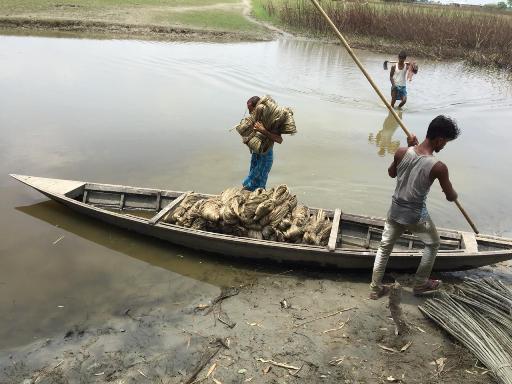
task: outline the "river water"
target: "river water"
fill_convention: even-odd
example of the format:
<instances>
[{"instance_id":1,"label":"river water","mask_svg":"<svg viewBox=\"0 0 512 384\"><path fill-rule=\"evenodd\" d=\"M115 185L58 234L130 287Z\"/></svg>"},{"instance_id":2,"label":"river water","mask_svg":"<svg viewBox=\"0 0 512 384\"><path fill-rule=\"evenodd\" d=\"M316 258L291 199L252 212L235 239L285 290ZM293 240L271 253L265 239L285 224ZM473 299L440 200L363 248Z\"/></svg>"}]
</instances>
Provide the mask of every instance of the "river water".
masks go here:
<instances>
[{"instance_id":1,"label":"river water","mask_svg":"<svg viewBox=\"0 0 512 384\"><path fill-rule=\"evenodd\" d=\"M304 204L384 217L395 182L386 175L395 149L406 142L404 135L352 61L339 46L303 41L221 44L43 38L0 36L0 264L0 350L48 336L79 323L98 322L121 313L133 303L158 303L164 296L178 302L186 299L186 292L203 291L208 287L240 283L265 267L245 264L238 265L110 227L72 213L8 177L9 173L212 193L240 184L248 169L249 153L232 127L244 116L246 99L253 95L271 94L280 104L294 108L298 134L277 145L269 185L286 183ZM512 204L508 201L512 161L512 82L502 73L468 68L458 62L433 62L421 60L419 73L408 86L409 100L401 115L409 130L424 138L429 121L440 113L456 118L463 134L436 156L448 165L459 199L482 232L512 236ZM428 208L437 226L470 230L457 208L445 200L437 183L429 196ZM390 56L359 51L358 56L387 96L390 81L381 64Z\"/></svg>"}]
</instances>

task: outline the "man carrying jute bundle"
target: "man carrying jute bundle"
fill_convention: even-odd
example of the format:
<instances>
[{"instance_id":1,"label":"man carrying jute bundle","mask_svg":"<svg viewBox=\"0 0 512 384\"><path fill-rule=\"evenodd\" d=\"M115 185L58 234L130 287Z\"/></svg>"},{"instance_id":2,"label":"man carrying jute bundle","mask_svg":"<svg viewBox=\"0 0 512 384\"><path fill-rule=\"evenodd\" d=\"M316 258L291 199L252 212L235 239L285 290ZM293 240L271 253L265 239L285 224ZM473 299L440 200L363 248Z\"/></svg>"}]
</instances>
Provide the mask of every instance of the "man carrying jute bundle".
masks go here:
<instances>
[{"instance_id":1,"label":"man carrying jute bundle","mask_svg":"<svg viewBox=\"0 0 512 384\"><path fill-rule=\"evenodd\" d=\"M395 191L392 197L392 202L384 228L380 245L376 255L372 277L370 299L377 299L388 293L389 287L382 284L383 277L388 259L398 238L407 230L417 235L424 244L423 254L416 273L413 291L415 295L421 295L438 290L442 281L429 279L440 244L440 239L435 226L429 215L425 204L427 195L433 182L438 179L441 187L448 201L453 201L457 200L457 194L453 188L449 178L448 169L445 164L435 159L432 153L441 151L445 147L446 143L457 138L460 132L455 122L447 117L441 115L433 119L429 125L425 139L419 146L415 135L408 139L408 148L402 147L397 150L394 156L394 160L388 169L389 176L397 179Z\"/></svg>"},{"instance_id":2,"label":"man carrying jute bundle","mask_svg":"<svg viewBox=\"0 0 512 384\"><path fill-rule=\"evenodd\" d=\"M243 139L243 143L247 145L251 152L251 160L249 173L242 183L243 187L248 190L253 191L258 188L265 188L269 173L273 163L273 147L274 143L281 144L283 140L281 134L292 134L296 133L295 123L293 119L293 112L288 108L279 107L270 96L265 96L261 98L257 96L253 96L247 101L247 105L250 115L241 121L236 127Z\"/></svg>"},{"instance_id":3,"label":"man carrying jute bundle","mask_svg":"<svg viewBox=\"0 0 512 384\"><path fill-rule=\"evenodd\" d=\"M401 100L400 105L399 103L398 108L402 108L405 104L407 100L406 77L410 81L412 80L412 76L418 72L418 65L414 62L405 62L407 55L405 51L401 51L398 56L398 62L392 66L390 71L391 93L391 101L390 103L393 109L397 100Z\"/></svg>"}]
</instances>

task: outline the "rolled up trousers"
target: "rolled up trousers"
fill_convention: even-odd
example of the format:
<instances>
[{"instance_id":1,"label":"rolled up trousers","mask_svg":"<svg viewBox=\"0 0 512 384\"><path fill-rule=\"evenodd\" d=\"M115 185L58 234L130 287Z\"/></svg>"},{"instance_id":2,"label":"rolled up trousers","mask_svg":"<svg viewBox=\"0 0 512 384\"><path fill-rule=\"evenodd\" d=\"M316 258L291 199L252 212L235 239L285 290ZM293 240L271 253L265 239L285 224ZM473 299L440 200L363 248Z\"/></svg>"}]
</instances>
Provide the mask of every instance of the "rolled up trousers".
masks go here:
<instances>
[{"instance_id":1,"label":"rolled up trousers","mask_svg":"<svg viewBox=\"0 0 512 384\"><path fill-rule=\"evenodd\" d=\"M415 286L418 287L422 286L427 282L432 270L440 243L440 239L435 226L429 216L426 222L406 225L398 223L388 218L385 223L381 241L374 264L372 277L372 281L370 286L372 290L377 290L382 286L382 282L388 259L398 238L407 230L417 235L424 244L424 247L420 263L416 272L415 281Z\"/></svg>"}]
</instances>

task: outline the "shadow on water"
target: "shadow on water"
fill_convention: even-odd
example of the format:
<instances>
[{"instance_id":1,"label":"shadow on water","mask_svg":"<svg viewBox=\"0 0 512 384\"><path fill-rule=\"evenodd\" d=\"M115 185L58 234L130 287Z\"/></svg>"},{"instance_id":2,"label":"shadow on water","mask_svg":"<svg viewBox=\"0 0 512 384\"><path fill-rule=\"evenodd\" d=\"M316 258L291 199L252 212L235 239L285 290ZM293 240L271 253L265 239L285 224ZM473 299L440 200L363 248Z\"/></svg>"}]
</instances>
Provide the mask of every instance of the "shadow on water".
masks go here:
<instances>
[{"instance_id":1,"label":"shadow on water","mask_svg":"<svg viewBox=\"0 0 512 384\"><path fill-rule=\"evenodd\" d=\"M391 113L392 112L388 112L388 114L384 121L381 129L375 135L372 133L369 134L368 142L377 146L378 150L378 156L383 157L387 154L393 155L400 146L400 140L393 140L393 136L399 126L399 124ZM398 116L402 119L402 111L397 111Z\"/></svg>"},{"instance_id":2,"label":"shadow on water","mask_svg":"<svg viewBox=\"0 0 512 384\"><path fill-rule=\"evenodd\" d=\"M60 228L79 237L109 249L150 264L193 279L220 287L235 284L242 278L260 271L264 267L254 264L241 263L236 260L230 260L229 264L224 262L223 258L218 255L200 253L186 248L174 245L158 239L152 238L106 224L100 221L77 213L53 201L47 201L31 205L16 207L15 209L52 225L56 225ZM218 273L221 268L223 273Z\"/></svg>"},{"instance_id":3,"label":"shadow on water","mask_svg":"<svg viewBox=\"0 0 512 384\"><path fill-rule=\"evenodd\" d=\"M100 221L77 213L53 201L47 201L36 204L16 207L15 209L52 225L57 225L62 229L87 240L112 250L147 263L193 279L220 287L243 284L256 278L271 275L277 275L292 274L298 278L325 279L358 282L366 282L369 277L369 271L334 271L303 266L277 263L273 264L251 260L238 260L211 253L193 250L106 224Z\"/></svg>"}]
</instances>

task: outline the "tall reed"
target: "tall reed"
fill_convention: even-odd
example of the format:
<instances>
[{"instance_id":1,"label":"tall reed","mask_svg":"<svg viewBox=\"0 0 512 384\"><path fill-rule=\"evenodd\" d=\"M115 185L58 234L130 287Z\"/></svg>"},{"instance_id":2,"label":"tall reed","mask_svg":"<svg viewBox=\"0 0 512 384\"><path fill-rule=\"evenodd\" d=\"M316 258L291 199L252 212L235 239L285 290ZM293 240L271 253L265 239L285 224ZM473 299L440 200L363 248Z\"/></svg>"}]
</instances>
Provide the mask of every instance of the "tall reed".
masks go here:
<instances>
[{"instance_id":1,"label":"tall reed","mask_svg":"<svg viewBox=\"0 0 512 384\"><path fill-rule=\"evenodd\" d=\"M410 47L414 47L415 53L440 58L461 57L478 64L491 64L512 70L512 12L487 12L463 7L435 6L398 3L369 3L337 1L321 1L322 6L342 33L379 39L374 40L375 44L381 44L383 40L395 44L403 43ZM309 0L261 0L270 16L276 17L284 24L293 29L315 34L332 34L327 24Z\"/></svg>"}]
</instances>

